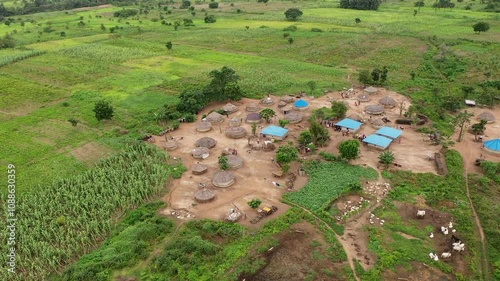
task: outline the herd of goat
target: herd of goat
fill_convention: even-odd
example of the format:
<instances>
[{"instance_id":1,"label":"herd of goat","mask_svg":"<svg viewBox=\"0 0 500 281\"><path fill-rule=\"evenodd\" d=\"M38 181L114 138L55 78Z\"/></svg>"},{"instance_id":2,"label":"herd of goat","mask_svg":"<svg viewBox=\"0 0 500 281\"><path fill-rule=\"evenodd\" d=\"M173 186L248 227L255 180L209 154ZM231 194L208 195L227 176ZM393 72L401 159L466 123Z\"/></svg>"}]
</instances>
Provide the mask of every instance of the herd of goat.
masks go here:
<instances>
[{"instance_id":1,"label":"herd of goat","mask_svg":"<svg viewBox=\"0 0 500 281\"><path fill-rule=\"evenodd\" d=\"M452 250L459 252L461 252L465 250L465 245L459 238L452 234L451 238L452 246ZM457 230L453 228L453 222L448 222L450 223L446 226L441 226L440 229L442 234L444 235L448 235L450 231L454 234ZM418 210L417 213L417 218L423 219L427 211L424 210ZM441 258L447 258L451 257L452 253L451 252L453 251L448 251L441 254ZM429 253L429 257L435 261L439 261L439 257L438 255L433 253ZM434 234L430 233L429 237L434 239Z\"/></svg>"}]
</instances>

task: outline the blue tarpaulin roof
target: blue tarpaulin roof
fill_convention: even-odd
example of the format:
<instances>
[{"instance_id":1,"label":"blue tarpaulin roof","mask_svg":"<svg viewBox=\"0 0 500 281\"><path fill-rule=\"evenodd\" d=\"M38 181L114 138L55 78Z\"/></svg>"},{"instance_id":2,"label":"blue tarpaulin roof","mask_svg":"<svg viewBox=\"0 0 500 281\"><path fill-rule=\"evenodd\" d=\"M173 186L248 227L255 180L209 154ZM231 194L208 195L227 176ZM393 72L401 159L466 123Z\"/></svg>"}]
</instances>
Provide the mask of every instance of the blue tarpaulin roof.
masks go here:
<instances>
[{"instance_id":1,"label":"blue tarpaulin roof","mask_svg":"<svg viewBox=\"0 0 500 281\"><path fill-rule=\"evenodd\" d=\"M338 126L347 128L351 130L355 130L359 129L359 128L362 124L363 123L347 118L346 118L341 121L335 124L336 125Z\"/></svg>"},{"instance_id":2,"label":"blue tarpaulin roof","mask_svg":"<svg viewBox=\"0 0 500 281\"><path fill-rule=\"evenodd\" d=\"M294 103L295 108L296 107L306 107L310 104L308 102L302 99L300 99L298 100Z\"/></svg>"},{"instance_id":3,"label":"blue tarpaulin roof","mask_svg":"<svg viewBox=\"0 0 500 281\"><path fill-rule=\"evenodd\" d=\"M288 130L288 129L277 126L272 125L265 128L261 131L262 134L274 136L280 137L284 137L287 134Z\"/></svg>"},{"instance_id":4,"label":"blue tarpaulin roof","mask_svg":"<svg viewBox=\"0 0 500 281\"><path fill-rule=\"evenodd\" d=\"M495 139L493 140L485 141L484 144L485 147L489 149L495 151L499 151L500 153L500 139Z\"/></svg>"},{"instance_id":5,"label":"blue tarpaulin roof","mask_svg":"<svg viewBox=\"0 0 500 281\"><path fill-rule=\"evenodd\" d=\"M377 146L382 148L385 149L389 146L392 141L393 140L386 137L374 134L372 134L363 139L363 142Z\"/></svg>"},{"instance_id":6,"label":"blue tarpaulin roof","mask_svg":"<svg viewBox=\"0 0 500 281\"><path fill-rule=\"evenodd\" d=\"M403 132L400 130L389 127L382 127L374 134L376 134L388 137L392 139L395 139L402 135Z\"/></svg>"}]
</instances>

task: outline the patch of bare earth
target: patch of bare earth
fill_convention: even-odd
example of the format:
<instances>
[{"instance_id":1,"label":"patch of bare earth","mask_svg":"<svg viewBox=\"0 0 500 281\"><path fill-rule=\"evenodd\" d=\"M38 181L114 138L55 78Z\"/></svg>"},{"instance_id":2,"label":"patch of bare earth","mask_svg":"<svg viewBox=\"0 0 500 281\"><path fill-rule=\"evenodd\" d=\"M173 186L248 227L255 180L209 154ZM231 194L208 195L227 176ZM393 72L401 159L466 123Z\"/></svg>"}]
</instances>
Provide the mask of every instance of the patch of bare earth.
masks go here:
<instances>
[{"instance_id":1,"label":"patch of bare earth","mask_svg":"<svg viewBox=\"0 0 500 281\"><path fill-rule=\"evenodd\" d=\"M448 274L446 274L436 268L430 267L424 264L416 262L412 262L411 267L397 266L395 270L386 270L383 274L383 280L390 281L452 281L457 279Z\"/></svg>"},{"instance_id":2,"label":"patch of bare earth","mask_svg":"<svg viewBox=\"0 0 500 281\"><path fill-rule=\"evenodd\" d=\"M323 280L346 280L342 273L342 268L346 266L348 262L334 262L328 257L327 250L328 246L323 237L314 226L306 222L296 224L292 225L289 229L275 236L279 241L279 245L270 249L263 254L266 260L266 265L257 273L250 275L244 275L240 276L239 280L252 281L266 281L271 280L276 281Z\"/></svg>"}]
</instances>

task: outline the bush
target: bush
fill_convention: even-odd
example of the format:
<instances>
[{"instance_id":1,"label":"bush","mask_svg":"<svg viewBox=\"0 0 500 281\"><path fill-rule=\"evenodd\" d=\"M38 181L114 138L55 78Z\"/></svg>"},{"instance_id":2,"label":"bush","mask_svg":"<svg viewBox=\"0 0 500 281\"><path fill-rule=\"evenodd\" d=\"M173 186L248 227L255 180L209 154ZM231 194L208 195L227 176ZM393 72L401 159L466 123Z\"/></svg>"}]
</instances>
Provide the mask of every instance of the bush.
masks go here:
<instances>
[{"instance_id":1,"label":"bush","mask_svg":"<svg viewBox=\"0 0 500 281\"><path fill-rule=\"evenodd\" d=\"M323 32L323 30L318 28L312 28L311 31L314 32Z\"/></svg>"},{"instance_id":2,"label":"bush","mask_svg":"<svg viewBox=\"0 0 500 281\"><path fill-rule=\"evenodd\" d=\"M298 26L293 25L289 26L283 29L283 31L295 31L299 28L296 27Z\"/></svg>"},{"instance_id":3,"label":"bush","mask_svg":"<svg viewBox=\"0 0 500 281\"><path fill-rule=\"evenodd\" d=\"M219 5L217 2L210 2L212 3L208 3L210 4L208 5L210 9L217 9Z\"/></svg>"},{"instance_id":4,"label":"bush","mask_svg":"<svg viewBox=\"0 0 500 281\"><path fill-rule=\"evenodd\" d=\"M204 21L206 23L215 23L216 21L216 19L214 15L207 15L209 16L205 16Z\"/></svg>"},{"instance_id":5,"label":"bush","mask_svg":"<svg viewBox=\"0 0 500 281\"><path fill-rule=\"evenodd\" d=\"M116 17L125 18L137 15L137 10L131 9L122 9L122 10L114 12L113 16Z\"/></svg>"},{"instance_id":6,"label":"bush","mask_svg":"<svg viewBox=\"0 0 500 281\"><path fill-rule=\"evenodd\" d=\"M348 9L365 10L378 10L378 8L380 4L380 0L340 0L340 8Z\"/></svg>"}]
</instances>

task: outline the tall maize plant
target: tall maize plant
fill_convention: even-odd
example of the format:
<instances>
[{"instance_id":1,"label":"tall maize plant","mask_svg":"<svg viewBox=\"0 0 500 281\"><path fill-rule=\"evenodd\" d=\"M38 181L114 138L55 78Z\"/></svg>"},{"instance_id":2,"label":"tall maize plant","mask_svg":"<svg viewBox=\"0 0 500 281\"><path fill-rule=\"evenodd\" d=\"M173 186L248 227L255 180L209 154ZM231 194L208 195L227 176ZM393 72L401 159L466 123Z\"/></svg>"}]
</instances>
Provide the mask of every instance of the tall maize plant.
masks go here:
<instances>
[{"instance_id":1,"label":"tall maize plant","mask_svg":"<svg viewBox=\"0 0 500 281\"><path fill-rule=\"evenodd\" d=\"M161 193L169 176L174 172L174 167L166 164L167 157L163 152L149 145L137 144L126 148L122 153L102 161L94 168L78 176L59 180L46 187L39 186L33 192L19 195L16 201L16 274L8 273L6 264L8 251L11 246L7 245L7 237L2 235L0 247L2 268L0 275L0 280L46 280L48 274L61 272L67 265L97 246L110 231L116 219L123 210L134 208L148 199ZM6 234L6 195L2 194L0 228Z\"/></svg>"}]
</instances>

